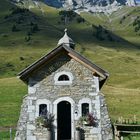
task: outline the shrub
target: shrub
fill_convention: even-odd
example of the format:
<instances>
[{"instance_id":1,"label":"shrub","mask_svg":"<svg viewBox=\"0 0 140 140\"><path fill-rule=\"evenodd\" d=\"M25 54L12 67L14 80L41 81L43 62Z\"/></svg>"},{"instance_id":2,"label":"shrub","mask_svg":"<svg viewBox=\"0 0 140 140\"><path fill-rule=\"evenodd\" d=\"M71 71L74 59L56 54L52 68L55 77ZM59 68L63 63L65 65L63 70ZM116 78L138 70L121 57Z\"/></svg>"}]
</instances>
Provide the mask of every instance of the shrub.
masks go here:
<instances>
[{"instance_id":1,"label":"shrub","mask_svg":"<svg viewBox=\"0 0 140 140\"><path fill-rule=\"evenodd\" d=\"M91 113L89 113L85 116L80 117L78 121L78 125L80 126L84 125L91 126L95 127L98 126L98 119Z\"/></svg>"},{"instance_id":2,"label":"shrub","mask_svg":"<svg viewBox=\"0 0 140 140\"><path fill-rule=\"evenodd\" d=\"M65 21L66 16L68 21L72 21L76 16L76 13L74 11L70 10L66 11L67 10L63 10L59 12L59 14L61 17L60 16L61 20L61 21Z\"/></svg>"},{"instance_id":3,"label":"shrub","mask_svg":"<svg viewBox=\"0 0 140 140\"><path fill-rule=\"evenodd\" d=\"M55 116L47 111L47 113L46 114L42 114L42 115L36 118L36 123L37 127L44 127L48 129L49 130L51 130L53 125L54 117Z\"/></svg>"},{"instance_id":4,"label":"shrub","mask_svg":"<svg viewBox=\"0 0 140 140\"><path fill-rule=\"evenodd\" d=\"M11 15L12 14L16 14L21 13L19 14L24 13L30 10L26 9L27 8L13 8L12 11Z\"/></svg>"},{"instance_id":5,"label":"shrub","mask_svg":"<svg viewBox=\"0 0 140 140\"><path fill-rule=\"evenodd\" d=\"M77 20L78 23L85 22L85 19L81 17L78 17Z\"/></svg>"},{"instance_id":6,"label":"shrub","mask_svg":"<svg viewBox=\"0 0 140 140\"><path fill-rule=\"evenodd\" d=\"M20 30L16 28L18 27L14 24L12 27L12 32L16 32Z\"/></svg>"},{"instance_id":7,"label":"shrub","mask_svg":"<svg viewBox=\"0 0 140 140\"><path fill-rule=\"evenodd\" d=\"M37 24L33 24L33 26L31 28L31 32L34 33L37 31L39 31L39 28Z\"/></svg>"},{"instance_id":8,"label":"shrub","mask_svg":"<svg viewBox=\"0 0 140 140\"><path fill-rule=\"evenodd\" d=\"M29 35L25 37L25 41L27 42L31 40L31 36Z\"/></svg>"}]
</instances>

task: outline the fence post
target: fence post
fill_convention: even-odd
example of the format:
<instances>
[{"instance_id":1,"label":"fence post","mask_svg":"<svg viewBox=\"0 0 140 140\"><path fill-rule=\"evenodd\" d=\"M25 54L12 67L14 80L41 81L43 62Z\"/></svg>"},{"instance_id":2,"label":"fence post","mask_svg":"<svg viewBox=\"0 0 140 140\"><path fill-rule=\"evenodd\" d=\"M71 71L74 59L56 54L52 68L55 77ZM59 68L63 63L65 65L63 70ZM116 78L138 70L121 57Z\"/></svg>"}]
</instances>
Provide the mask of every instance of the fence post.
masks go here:
<instances>
[{"instance_id":1,"label":"fence post","mask_svg":"<svg viewBox=\"0 0 140 140\"><path fill-rule=\"evenodd\" d=\"M12 140L12 128L10 128L10 140Z\"/></svg>"}]
</instances>

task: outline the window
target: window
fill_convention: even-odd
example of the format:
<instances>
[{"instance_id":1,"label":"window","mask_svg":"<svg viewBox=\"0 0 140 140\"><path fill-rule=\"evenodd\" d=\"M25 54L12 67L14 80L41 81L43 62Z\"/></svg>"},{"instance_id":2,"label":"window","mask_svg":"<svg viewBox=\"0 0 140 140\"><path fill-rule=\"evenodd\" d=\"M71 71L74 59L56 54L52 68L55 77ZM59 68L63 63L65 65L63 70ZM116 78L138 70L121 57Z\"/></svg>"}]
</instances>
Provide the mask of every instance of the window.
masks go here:
<instances>
[{"instance_id":1,"label":"window","mask_svg":"<svg viewBox=\"0 0 140 140\"><path fill-rule=\"evenodd\" d=\"M58 79L58 81L69 81L69 77L66 75L65 74L61 75Z\"/></svg>"},{"instance_id":2,"label":"window","mask_svg":"<svg viewBox=\"0 0 140 140\"><path fill-rule=\"evenodd\" d=\"M82 116L86 116L89 112L89 104L87 103L82 103L82 107L81 105L82 109L81 108L82 111Z\"/></svg>"},{"instance_id":3,"label":"window","mask_svg":"<svg viewBox=\"0 0 140 140\"><path fill-rule=\"evenodd\" d=\"M36 117L40 116L44 114L46 114L47 110L49 112L51 112L52 108L52 104L51 101L50 101L46 99L37 99L36 104L36 111L35 115Z\"/></svg>"},{"instance_id":4,"label":"window","mask_svg":"<svg viewBox=\"0 0 140 140\"><path fill-rule=\"evenodd\" d=\"M79 113L80 111L79 115L81 116L85 116L89 113L92 112L92 100L89 98L82 98L81 100L80 98L78 105L79 103Z\"/></svg>"},{"instance_id":5,"label":"window","mask_svg":"<svg viewBox=\"0 0 140 140\"><path fill-rule=\"evenodd\" d=\"M44 115L48 114L47 113L47 105L45 104L40 104L39 107L39 116Z\"/></svg>"},{"instance_id":6,"label":"window","mask_svg":"<svg viewBox=\"0 0 140 140\"><path fill-rule=\"evenodd\" d=\"M73 76L71 72L61 71L63 72L60 72L56 73L54 77L54 81L56 85L68 85L72 84L73 78Z\"/></svg>"}]
</instances>

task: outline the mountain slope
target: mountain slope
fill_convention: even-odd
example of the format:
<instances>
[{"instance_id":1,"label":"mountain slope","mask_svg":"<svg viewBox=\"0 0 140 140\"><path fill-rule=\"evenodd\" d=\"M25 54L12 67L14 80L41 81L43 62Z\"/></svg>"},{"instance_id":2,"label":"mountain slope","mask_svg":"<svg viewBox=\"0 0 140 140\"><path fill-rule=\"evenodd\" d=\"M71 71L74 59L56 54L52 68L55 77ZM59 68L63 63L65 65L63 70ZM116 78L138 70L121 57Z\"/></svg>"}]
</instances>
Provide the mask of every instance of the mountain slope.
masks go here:
<instances>
[{"instance_id":1,"label":"mountain slope","mask_svg":"<svg viewBox=\"0 0 140 140\"><path fill-rule=\"evenodd\" d=\"M122 6L126 5L131 6L135 6L136 4L135 0L97 0L99 1L95 0L69 0L63 1L55 0L51 1L53 0L45 0L46 3L51 6L56 7L64 7L69 9L69 8L82 11L97 12L103 12L112 13L110 12L115 11Z\"/></svg>"},{"instance_id":2,"label":"mountain slope","mask_svg":"<svg viewBox=\"0 0 140 140\"><path fill-rule=\"evenodd\" d=\"M13 59L5 59L6 55L2 57L3 61L0 65L1 67L0 72L0 76L9 75L14 75L18 71L22 69L32 62L38 57L40 56L40 53L44 52L43 49L47 51L51 49L51 46L56 46L58 39L63 35L63 31L66 26L69 30L69 34L75 41L77 45L77 50L85 54L87 48L91 50L94 49L92 46L99 46L107 48L111 48L117 50L121 50L123 49L127 51L132 50L137 50L136 44L138 48L140 44L139 35L139 29L136 33L133 25L137 17L139 12L139 8L130 8L126 7L116 12L109 16L102 14L98 14L82 13L80 16L75 13L70 11L65 12L63 11L57 10L48 6L41 2L36 5L32 2L19 5L23 8L21 10L16 6L9 3L6 1L0 4L10 5L11 7L6 6L8 13L4 13L0 18L1 22L0 31L0 46L2 54L4 49L5 52L16 51L12 55ZM127 24L129 19L133 19L129 27ZM23 54L19 52L22 50L24 50ZM33 53L35 54L30 58L30 55ZM25 6L28 8L30 7L29 11Z\"/></svg>"},{"instance_id":3,"label":"mountain slope","mask_svg":"<svg viewBox=\"0 0 140 140\"><path fill-rule=\"evenodd\" d=\"M125 5L131 6L135 6L136 5L136 1L134 0L44 0L45 3L50 6L58 8L62 8L62 7L67 9L71 9L81 11L98 12L112 13L112 11L115 11ZM11 0L14 1L22 3L27 2L24 0ZM30 1L32 0L28 0ZM37 2L36 0L35 2Z\"/></svg>"}]
</instances>

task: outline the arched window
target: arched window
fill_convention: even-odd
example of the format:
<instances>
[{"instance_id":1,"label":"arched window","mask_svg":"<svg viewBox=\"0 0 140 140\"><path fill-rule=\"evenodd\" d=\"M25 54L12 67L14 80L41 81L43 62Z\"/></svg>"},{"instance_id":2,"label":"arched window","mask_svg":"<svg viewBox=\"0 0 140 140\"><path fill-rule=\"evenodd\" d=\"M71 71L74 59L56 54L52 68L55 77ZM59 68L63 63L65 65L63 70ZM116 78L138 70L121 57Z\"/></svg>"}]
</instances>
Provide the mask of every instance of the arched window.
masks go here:
<instances>
[{"instance_id":1,"label":"arched window","mask_svg":"<svg viewBox=\"0 0 140 140\"><path fill-rule=\"evenodd\" d=\"M46 115L47 113L47 105L45 104L40 104L39 107L39 116Z\"/></svg>"},{"instance_id":2,"label":"arched window","mask_svg":"<svg viewBox=\"0 0 140 140\"><path fill-rule=\"evenodd\" d=\"M81 105L82 109L81 107L82 112L82 116L86 116L89 112L89 104L87 103L82 103L82 107Z\"/></svg>"},{"instance_id":3,"label":"arched window","mask_svg":"<svg viewBox=\"0 0 140 140\"><path fill-rule=\"evenodd\" d=\"M60 75L60 78L59 76L58 81L69 81L69 79L68 75L62 74L64 75Z\"/></svg>"},{"instance_id":4,"label":"arched window","mask_svg":"<svg viewBox=\"0 0 140 140\"><path fill-rule=\"evenodd\" d=\"M54 75L54 83L57 85L68 85L72 84L73 78L73 76L71 72L61 71L63 72L59 72Z\"/></svg>"}]
</instances>

